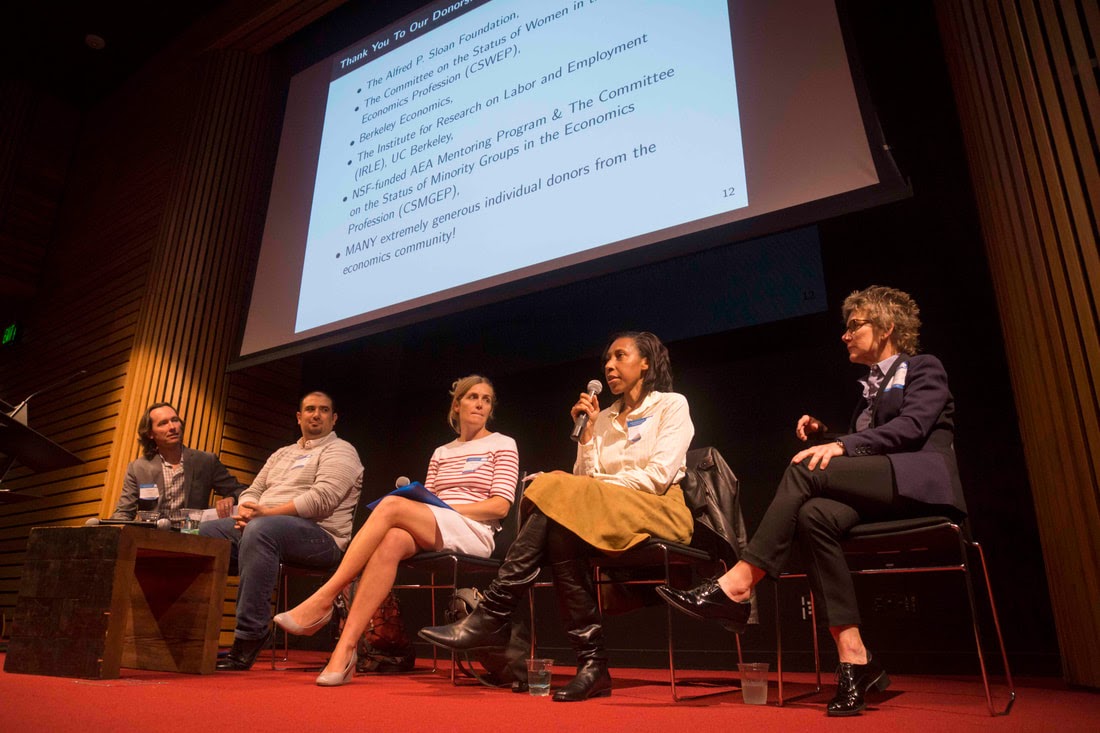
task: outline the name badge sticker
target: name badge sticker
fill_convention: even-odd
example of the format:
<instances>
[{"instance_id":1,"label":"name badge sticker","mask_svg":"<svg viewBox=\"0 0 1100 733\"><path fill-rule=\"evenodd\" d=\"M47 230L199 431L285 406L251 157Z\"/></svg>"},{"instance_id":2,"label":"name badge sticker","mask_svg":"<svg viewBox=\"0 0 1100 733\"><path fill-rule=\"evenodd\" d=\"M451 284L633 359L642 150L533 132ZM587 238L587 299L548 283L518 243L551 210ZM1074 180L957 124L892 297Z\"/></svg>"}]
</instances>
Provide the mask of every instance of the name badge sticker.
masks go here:
<instances>
[{"instance_id":1,"label":"name badge sticker","mask_svg":"<svg viewBox=\"0 0 1100 733\"><path fill-rule=\"evenodd\" d=\"M885 387L883 391L888 391L894 389L904 389L906 383L908 366L908 361L900 364Z\"/></svg>"},{"instance_id":2,"label":"name badge sticker","mask_svg":"<svg viewBox=\"0 0 1100 733\"><path fill-rule=\"evenodd\" d=\"M480 468L480 464L486 460L486 458L482 456L472 456L466 458L466 466L461 473L465 474L472 473Z\"/></svg>"},{"instance_id":3,"label":"name badge sticker","mask_svg":"<svg viewBox=\"0 0 1100 733\"><path fill-rule=\"evenodd\" d=\"M290 471L291 470L303 468L307 465L312 454L305 454L296 458L290 467Z\"/></svg>"},{"instance_id":4,"label":"name badge sticker","mask_svg":"<svg viewBox=\"0 0 1100 733\"><path fill-rule=\"evenodd\" d=\"M629 442L634 443L638 442L642 438L646 431L645 424L650 418L648 416L626 421L627 430Z\"/></svg>"},{"instance_id":5,"label":"name badge sticker","mask_svg":"<svg viewBox=\"0 0 1100 733\"><path fill-rule=\"evenodd\" d=\"M159 490L156 484L141 484L139 487L139 500L155 500L159 498Z\"/></svg>"}]
</instances>

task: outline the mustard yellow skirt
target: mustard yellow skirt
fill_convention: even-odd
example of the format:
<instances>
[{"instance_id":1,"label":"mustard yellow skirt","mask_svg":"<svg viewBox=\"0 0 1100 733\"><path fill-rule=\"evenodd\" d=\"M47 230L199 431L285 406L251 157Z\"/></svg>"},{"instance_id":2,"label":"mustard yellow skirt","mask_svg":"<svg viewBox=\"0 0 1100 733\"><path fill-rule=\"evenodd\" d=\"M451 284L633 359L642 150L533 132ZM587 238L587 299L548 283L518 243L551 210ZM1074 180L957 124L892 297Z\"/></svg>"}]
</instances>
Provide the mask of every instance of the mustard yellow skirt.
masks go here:
<instances>
[{"instance_id":1,"label":"mustard yellow skirt","mask_svg":"<svg viewBox=\"0 0 1100 733\"><path fill-rule=\"evenodd\" d=\"M569 529L590 545L608 554L623 552L651 537L688 544L692 536L693 522L679 486L675 484L662 496L596 480L585 476L547 473L536 477L524 493L524 500L533 503L549 518Z\"/></svg>"}]
</instances>

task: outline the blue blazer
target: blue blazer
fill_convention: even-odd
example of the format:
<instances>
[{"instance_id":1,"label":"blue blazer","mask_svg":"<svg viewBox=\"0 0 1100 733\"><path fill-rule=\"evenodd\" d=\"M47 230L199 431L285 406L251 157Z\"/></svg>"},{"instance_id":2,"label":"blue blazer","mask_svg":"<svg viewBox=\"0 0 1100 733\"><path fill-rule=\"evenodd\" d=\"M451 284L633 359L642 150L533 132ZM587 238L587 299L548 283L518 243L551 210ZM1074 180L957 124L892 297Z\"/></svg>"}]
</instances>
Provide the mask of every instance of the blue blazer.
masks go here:
<instances>
[{"instance_id":1,"label":"blue blazer","mask_svg":"<svg viewBox=\"0 0 1100 733\"><path fill-rule=\"evenodd\" d=\"M855 421L866 404L862 399L854 412L849 434L840 438L850 456L886 455L891 462L899 495L927 503L948 506L965 516L966 510L954 450L954 400L948 388L947 376L942 364L935 356L924 354L911 356L902 353L893 363L873 404L871 427L855 433Z\"/></svg>"},{"instance_id":2,"label":"blue blazer","mask_svg":"<svg viewBox=\"0 0 1100 733\"><path fill-rule=\"evenodd\" d=\"M246 487L233 477L216 456L210 453L183 447L184 480L182 488L185 498L183 506L190 508L207 508L211 490L219 495L237 498ZM136 515L140 484L156 484L163 499L165 489L163 473L163 459L156 454L151 460L141 456L128 466L118 504L111 518L131 520ZM158 509L165 505L158 502Z\"/></svg>"}]
</instances>

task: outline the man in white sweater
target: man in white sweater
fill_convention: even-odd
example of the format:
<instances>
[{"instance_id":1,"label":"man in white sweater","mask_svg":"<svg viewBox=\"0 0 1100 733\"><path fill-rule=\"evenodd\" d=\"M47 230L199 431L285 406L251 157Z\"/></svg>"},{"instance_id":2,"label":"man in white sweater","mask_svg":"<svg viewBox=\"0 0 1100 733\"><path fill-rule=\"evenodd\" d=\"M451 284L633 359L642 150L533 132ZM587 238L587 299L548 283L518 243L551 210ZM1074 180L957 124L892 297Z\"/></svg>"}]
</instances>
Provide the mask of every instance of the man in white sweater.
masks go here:
<instances>
[{"instance_id":1,"label":"man in white sweater","mask_svg":"<svg viewBox=\"0 0 1100 733\"><path fill-rule=\"evenodd\" d=\"M337 417L332 398L321 392L311 392L302 398L297 416L302 438L272 454L250 487L240 494L238 515L201 524L200 535L231 540L240 575L234 641L227 657L217 663L218 670L249 670L269 637L271 622L270 598L276 584L279 565L282 561L325 568L337 566L351 538L354 511L361 491L363 468L355 448L333 432Z\"/></svg>"}]
</instances>

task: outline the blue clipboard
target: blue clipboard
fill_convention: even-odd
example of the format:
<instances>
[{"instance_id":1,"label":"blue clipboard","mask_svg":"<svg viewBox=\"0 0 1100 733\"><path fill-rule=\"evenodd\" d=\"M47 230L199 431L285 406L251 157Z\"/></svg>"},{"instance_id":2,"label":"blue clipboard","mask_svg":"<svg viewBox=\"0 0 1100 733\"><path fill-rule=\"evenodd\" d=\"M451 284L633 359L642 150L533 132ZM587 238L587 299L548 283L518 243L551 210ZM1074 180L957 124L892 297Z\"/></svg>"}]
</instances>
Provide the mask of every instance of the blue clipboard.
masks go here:
<instances>
[{"instance_id":1,"label":"blue clipboard","mask_svg":"<svg viewBox=\"0 0 1100 733\"><path fill-rule=\"evenodd\" d=\"M414 482L402 487L394 490L367 505L368 509L372 510L387 496L396 496L427 504L435 505L439 507L454 510L449 505L424 487L422 483L418 482Z\"/></svg>"}]
</instances>

